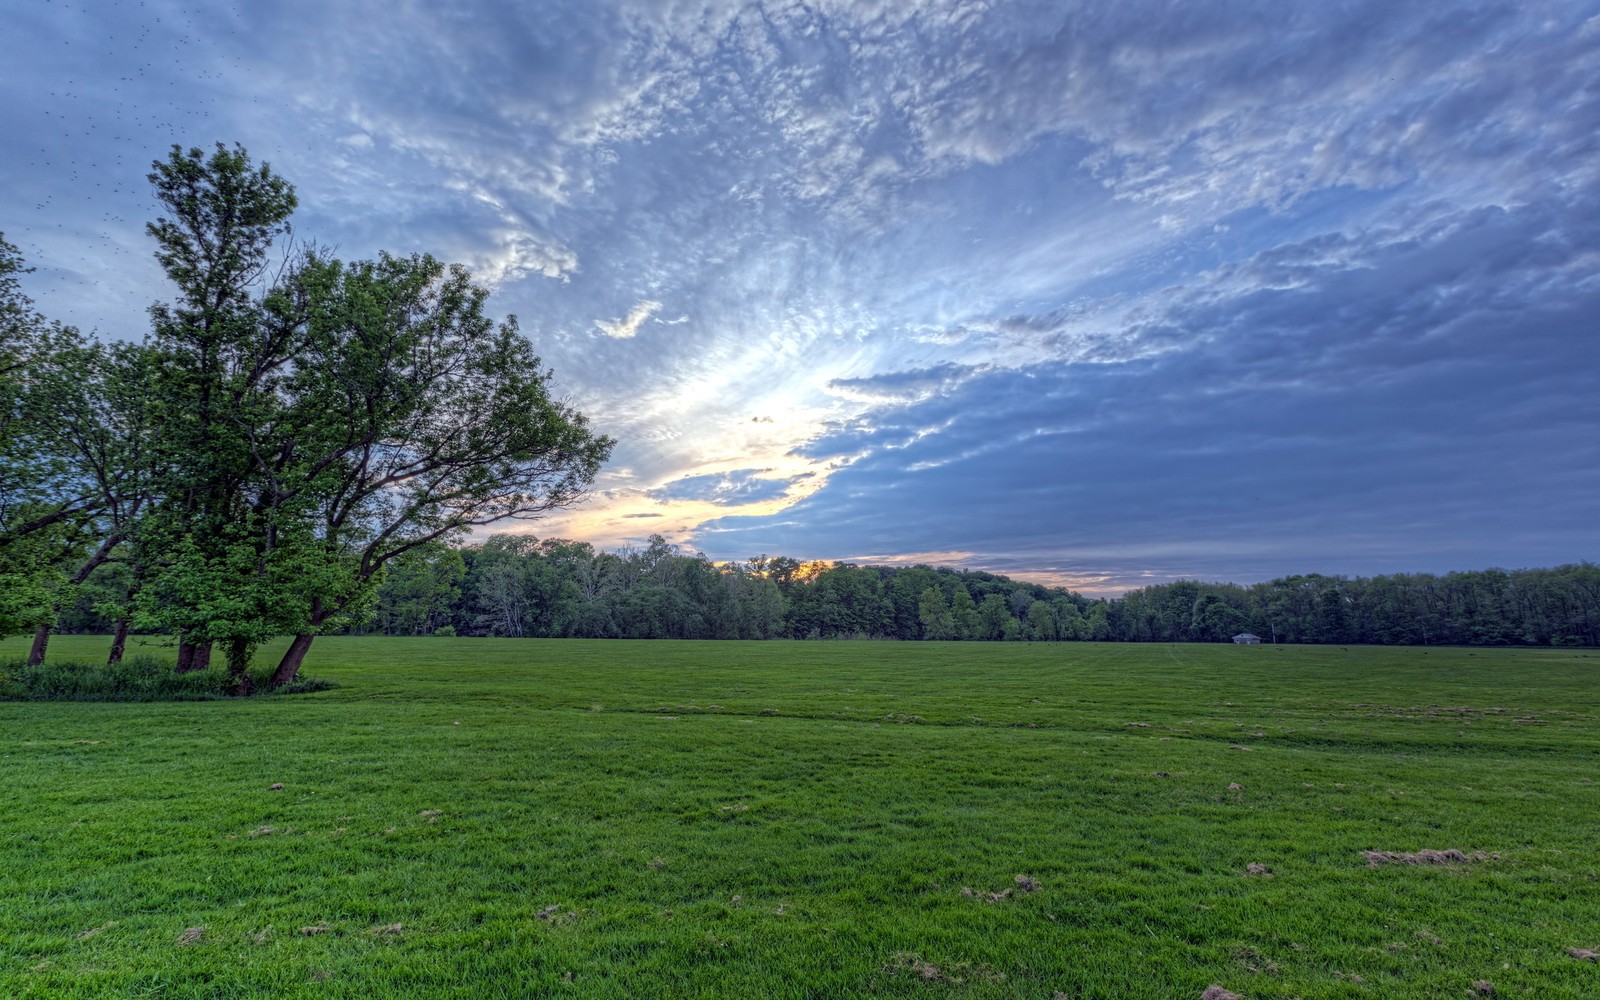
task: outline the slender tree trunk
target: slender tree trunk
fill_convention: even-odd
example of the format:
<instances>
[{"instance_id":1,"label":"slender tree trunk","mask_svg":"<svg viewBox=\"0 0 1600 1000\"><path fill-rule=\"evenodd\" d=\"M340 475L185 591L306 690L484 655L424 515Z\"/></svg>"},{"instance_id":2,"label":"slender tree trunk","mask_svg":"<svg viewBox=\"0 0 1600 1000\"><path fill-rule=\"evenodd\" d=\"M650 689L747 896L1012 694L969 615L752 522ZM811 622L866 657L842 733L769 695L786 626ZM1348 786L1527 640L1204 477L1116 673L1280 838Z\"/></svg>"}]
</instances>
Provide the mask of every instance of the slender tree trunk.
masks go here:
<instances>
[{"instance_id":1,"label":"slender tree trunk","mask_svg":"<svg viewBox=\"0 0 1600 1000\"><path fill-rule=\"evenodd\" d=\"M110 650L108 654L107 665L115 665L123 659L130 622L126 616L117 620Z\"/></svg>"},{"instance_id":2,"label":"slender tree trunk","mask_svg":"<svg viewBox=\"0 0 1600 1000\"><path fill-rule=\"evenodd\" d=\"M302 633L296 635L280 661L269 683L274 687L280 687L295 680L315 637L314 633Z\"/></svg>"},{"instance_id":3,"label":"slender tree trunk","mask_svg":"<svg viewBox=\"0 0 1600 1000\"><path fill-rule=\"evenodd\" d=\"M36 666L43 663L47 653L47 649L52 629L49 624L41 624L36 629L27 662L28 666Z\"/></svg>"},{"instance_id":4,"label":"slender tree trunk","mask_svg":"<svg viewBox=\"0 0 1600 1000\"><path fill-rule=\"evenodd\" d=\"M113 665L121 662L125 654L126 642L131 626L131 609L135 599L141 590L144 577L144 564L135 561L132 565L132 577L126 592L123 604L123 614L115 623L111 648L108 653L107 664Z\"/></svg>"},{"instance_id":5,"label":"slender tree trunk","mask_svg":"<svg viewBox=\"0 0 1600 1000\"><path fill-rule=\"evenodd\" d=\"M175 669L176 673L187 673L196 669L194 664L196 649L194 645L180 639L178 646L177 661Z\"/></svg>"},{"instance_id":6,"label":"slender tree trunk","mask_svg":"<svg viewBox=\"0 0 1600 1000\"><path fill-rule=\"evenodd\" d=\"M95 570L109 559L116 546L123 540L124 533L119 531L106 537L90 557L70 579L70 585L75 586L82 584ZM42 624L37 627L27 662L31 667L41 664L46 657L48 644L54 625L54 620L48 624ZM59 616L59 607L53 613ZM137 512L137 504L133 510Z\"/></svg>"},{"instance_id":7,"label":"slender tree trunk","mask_svg":"<svg viewBox=\"0 0 1600 1000\"><path fill-rule=\"evenodd\" d=\"M248 672L251 656L251 645L248 640L235 638L229 642L227 653L227 666L230 677L233 683L232 692L235 696L244 697L253 693L253 683Z\"/></svg>"}]
</instances>

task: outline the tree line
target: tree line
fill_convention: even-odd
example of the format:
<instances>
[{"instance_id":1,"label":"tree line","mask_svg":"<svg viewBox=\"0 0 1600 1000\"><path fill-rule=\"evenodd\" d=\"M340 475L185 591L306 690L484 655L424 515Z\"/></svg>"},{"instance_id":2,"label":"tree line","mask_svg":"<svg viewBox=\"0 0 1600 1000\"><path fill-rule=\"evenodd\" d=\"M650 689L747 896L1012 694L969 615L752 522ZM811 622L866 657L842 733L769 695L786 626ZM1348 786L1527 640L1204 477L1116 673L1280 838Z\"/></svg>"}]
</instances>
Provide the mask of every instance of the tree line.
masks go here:
<instances>
[{"instance_id":1,"label":"tree line","mask_svg":"<svg viewBox=\"0 0 1600 1000\"><path fill-rule=\"evenodd\" d=\"M839 639L1028 641L1226 642L1244 631L1285 643L1430 645L1600 645L1600 567L1588 563L1546 569L1357 577L1299 575L1252 585L1182 581L1145 587L1108 600L988 573L925 566L899 567L828 564L765 556L720 565L653 535L645 545L607 553L584 542L503 533L466 547L436 543L417 547L388 564L364 617L345 626L351 634L664 639ZM109 565L62 619L74 631L101 631L113 624L96 612L95 587L116 592L128 568Z\"/></svg>"},{"instance_id":2,"label":"tree line","mask_svg":"<svg viewBox=\"0 0 1600 1000\"><path fill-rule=\"evenodd\" d=\"M42 317L20 286L25 264L18 250L0 236L0 636L34 632L30 661L42 661L53 629L87 612L114 635L107 659L120 660L129 631L160 632L178 643L178 670L203 669L220 648L238 694L250 693L253 650L272 636L294 636L270 678L275 686L293 681L315 636L367 620L390 565L417 550L463 538L472 528L569 506L584 496L613 444L551 390L551 377L511 317L497 322L486 313L487 292L463 269L421 254L345 262L316 246L295 243L287 222L298 202L292 186L242 149L218 144L212 152L174 147L148 176L165 214L147 226L173 297L150 307L151 330L142 343L105 343Z\"/></svg>"}]
</instances>

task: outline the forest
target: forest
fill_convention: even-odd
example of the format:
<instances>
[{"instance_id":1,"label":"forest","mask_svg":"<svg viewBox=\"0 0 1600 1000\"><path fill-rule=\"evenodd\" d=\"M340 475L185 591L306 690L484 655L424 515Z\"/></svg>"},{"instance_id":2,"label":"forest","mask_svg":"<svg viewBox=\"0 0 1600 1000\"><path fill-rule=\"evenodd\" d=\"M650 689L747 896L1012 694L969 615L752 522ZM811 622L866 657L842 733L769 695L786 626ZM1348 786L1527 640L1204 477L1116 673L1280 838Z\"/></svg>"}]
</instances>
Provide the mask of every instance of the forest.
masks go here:
<instances>
[{"instance_id":1,"label":"forest","mask_svg":"<svg viewBox=\"0 0 1600 1000\"><path fill-rule=\"evenodd\" d=\"M653 535L646 545L608 553L583 542L502 533L470 546L426 545L393 560L346 634L665 639L832 639L1026 641L1223 642L1247 630L1270 642L1323 644L1592 646L1600 643L1600 566L1586 562L1554 568L1349 577L1305 574L1248 585L1186 581L1158 584L1106 600L984 572L925 566L899 567L807 562L780 555L719 564ZM97 610L126 585L126 568L110 564L61 617L66 632L108 632L115 624Z\"/></svg>"}]
</instances>

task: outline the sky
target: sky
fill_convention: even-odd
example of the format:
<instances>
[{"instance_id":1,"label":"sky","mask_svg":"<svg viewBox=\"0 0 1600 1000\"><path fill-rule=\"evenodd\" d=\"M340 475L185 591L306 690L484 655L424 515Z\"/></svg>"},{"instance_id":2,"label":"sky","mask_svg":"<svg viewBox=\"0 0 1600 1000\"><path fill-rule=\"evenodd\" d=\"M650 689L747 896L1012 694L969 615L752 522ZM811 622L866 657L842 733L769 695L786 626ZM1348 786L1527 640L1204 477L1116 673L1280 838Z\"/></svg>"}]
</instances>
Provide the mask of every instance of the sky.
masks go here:
<instances>
[{"instance_id":1,"label":"sky","mask_svg":"<svg viewBox=\"0 0 1600 1000\"><path fill-rule=\"evenodd\" d=\"M418 251L467 264L535 343L560 392L619 444L587 504L521 529L619 548L657 534L719 560L765 555L983 569L1102 595L1178 577L1251 582L1304 571L1349 574L1536 566L1600 559L1600 2L1054 2L949 0L420 2L33 0L9 10L0 44L0 230L37 269L24 286L45 314L113 339L143 336L149 304L169 295L143 226L158 213L145 174L170 147L238 142L297 186L296 235L352 259Z\"/></svg>"}]
</instances>

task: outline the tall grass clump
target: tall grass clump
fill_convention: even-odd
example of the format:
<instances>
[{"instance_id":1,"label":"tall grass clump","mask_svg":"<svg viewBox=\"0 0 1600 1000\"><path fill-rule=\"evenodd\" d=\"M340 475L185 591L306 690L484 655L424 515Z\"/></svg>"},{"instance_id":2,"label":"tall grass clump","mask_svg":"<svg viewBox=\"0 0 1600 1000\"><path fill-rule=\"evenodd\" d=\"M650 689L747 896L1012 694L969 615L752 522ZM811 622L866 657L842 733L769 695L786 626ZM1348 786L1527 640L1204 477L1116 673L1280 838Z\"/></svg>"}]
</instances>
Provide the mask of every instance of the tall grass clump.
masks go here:
<instances>
[{"instance_id":1,"label":"tall grass clump","mask_svg":"<svg viewBox=\"0 0 1600 1000\"><path fill-rule=\"evenodd\" d=\"M48 662L30 667L20 660L0 664L0 701L154 702L215 700L230 697L231 681L223 667L177 674L171 664L152 657L135 656L116 664L89 664L78 662ZM270 673L269 669L254 679L258 690L268 693L291 694L325 690L335 686L330 682L304 678L274 691L266 686Z\"/></svg>"}]
</instances>

